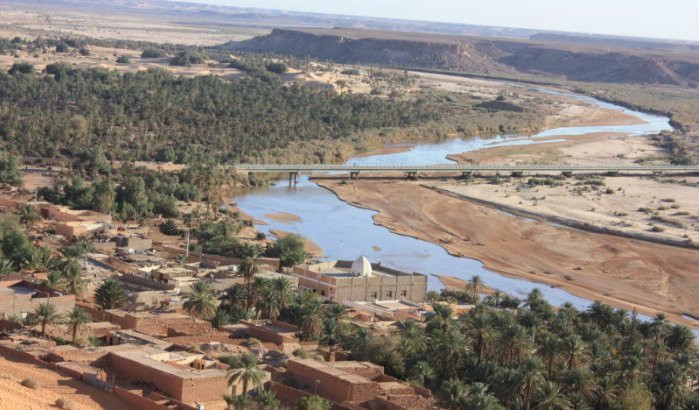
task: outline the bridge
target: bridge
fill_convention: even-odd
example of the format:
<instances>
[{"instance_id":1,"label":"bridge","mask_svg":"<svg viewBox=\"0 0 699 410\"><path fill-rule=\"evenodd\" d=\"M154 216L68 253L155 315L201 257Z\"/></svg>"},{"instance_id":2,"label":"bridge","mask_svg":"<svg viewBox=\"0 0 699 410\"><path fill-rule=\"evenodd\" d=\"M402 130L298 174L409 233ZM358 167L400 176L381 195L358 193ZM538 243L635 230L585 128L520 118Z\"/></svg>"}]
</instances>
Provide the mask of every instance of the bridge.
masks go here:
<instances>
[{"instance_id":1,"label":"bridge","mask_svg":"<svg viewBox=\"0 0 699 410\"><path fill-rule=\"evenodd\" d=\"M483 164L452 163L448 164L416 165L390 165L314 164L240 164L233 167L236 172L259 173L289 173L289 182L294 184L299 173L323 173L328 172L349 174L351 179L358 179L361 172L376 174L391 173L404 173L408 178L416 179L419 173L460 173L465 177L475 174L487 173L504 174L515 176L522 176L526 174L553 173L560 173L566 176L571 176L575 173L616 175L617 174L641 174L645 173L656 174L699 174L699 165L647 165L625 164Z\"/></svg>"}]
</instances>

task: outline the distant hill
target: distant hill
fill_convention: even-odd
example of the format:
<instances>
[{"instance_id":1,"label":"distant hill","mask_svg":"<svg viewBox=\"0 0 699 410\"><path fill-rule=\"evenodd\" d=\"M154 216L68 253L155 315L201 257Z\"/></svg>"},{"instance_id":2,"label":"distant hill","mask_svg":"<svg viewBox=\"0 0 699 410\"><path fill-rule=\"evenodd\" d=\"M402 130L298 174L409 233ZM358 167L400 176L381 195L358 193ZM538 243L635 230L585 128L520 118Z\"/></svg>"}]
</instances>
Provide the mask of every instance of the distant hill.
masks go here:
<instances>
[{"instance_id":1,"label":"distant hill","mask_svg":"<svg viewBox=\"0 0 699 410\"><path fill-rule=\"evenodd\" d=\"M563 41L537 41L460 36L349 29L275 29L269 34L238 42L230 42L222 47L234 50L256 52L271 52L331 60L341 63L370 64L483 73L510 73L515 72L554 75L577 81L673 85L694 87L699 85L699 53L690 49L678 54L676 47L664 52L653 50L615 47L612 51L607 45L602 46L583 42L574 45L569 38Z\"/></svg>"}]
</instances>

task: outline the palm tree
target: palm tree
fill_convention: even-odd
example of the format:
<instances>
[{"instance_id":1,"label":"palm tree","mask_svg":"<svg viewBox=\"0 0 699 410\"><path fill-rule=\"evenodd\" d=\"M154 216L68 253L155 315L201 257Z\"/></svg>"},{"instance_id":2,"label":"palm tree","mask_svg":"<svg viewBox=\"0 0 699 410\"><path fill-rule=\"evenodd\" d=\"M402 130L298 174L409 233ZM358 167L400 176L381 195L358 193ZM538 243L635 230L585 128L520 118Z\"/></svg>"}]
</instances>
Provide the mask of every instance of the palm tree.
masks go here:
<instances>
[{"instance_id":1,"label":"palm tree","mask_svg":"<svg viewBox=\"0 0 699 410\"><path fill-rule=\"evenodd\" d=\"M250 353L245 353L234 357L231 361L230 368L228 371L228 382L229 386L233 386L240 382L243 384L243 395L247 395L250 390L250 386L261 387L264 377L264 371L259 368L259 363L257 357Z\"/></svg>"},{"instance_id":2,"label":"palm tree","mask_svg":"<svg viewBox=\"0 0 699 410\"><path fill-rule=\"evenodd\" d=\"M547 373L548 378L551 379L553 374L553 366L556 360L561 352L561 343L560 339L556 336L552 334L547 334L543 336L543 337L539 345L538 353L544 359L546 363Z\"/></svg>"},{"instance_id":3,"label":"palm tree","mask_svg":"<svg viewBox=\"0 0 699 410\"><path fill-rule=\"evenodd\" d=\"M71 328L72 342L75 343L76 337L80 327L87 323L91 322L92 318L85 310L81 308L76 306L66 317L66 324Z\"/></svg>"},{"instance_id":4,"label":"palm tree","mask_svg":"<svg viewBox=\"0 0 699 410\"><path fill-rule=\"evenodd\" d=\"M468 352L469 343L465 336L457 330L437 331L431 338L431 354L442 377L447 378L457 378L459 369L465 356Z\"/></svg>"},{"instance_id":5,"label":"palm tree","mask_svg":"<svg viewBox=\"0 0 699 410\"><path fill-rule=\"evenodd\" d=\"M487 355L491 345L497 336L497 332L493 323L493 317L485 310L479 309L466 317L465 318L465 325L464 325L466 333L474 343L474 348L478 357L479 362L483 360Z\"/></svg>"},{"instance_id":6,"label":"palm tree","mask_svg":"<svg viewBox=\"0 0 699 410\"><path fill-rule=\"evenodd\" d=\"M409 380L422 386L426 385L435 378L436 374L433 367L431 366L429 362L422 360L424 361L419 361L410 369L409 374Z\"/></svg>"},{"instance_id":7,"label":"palm tree","mask_svg":"<svg viewBox=\"0 0 699 410\"><path fill-rule=\"evenodd\" d=\"M242 262L239 267L239 272L243 275L245 282L247 290L248 299L246 305L246 309L249 311L252 307L252 280L259 271L259 266L255 258L251 257L247 257Z\"/></svg>"},{"instance_id":8,"label":"palm tree","mask_svg":"<svg viewBox=\"0 0 699 410\"><path fill-rule=\"evenodd\" d=\"M480 291L484 283L482 279L479 275L475 275L471 278L471 282L470 286L472 294L472 299L474 304L479 304L480 300Z\"/></svg>"},{"instance_id":9,"label":"palm tree","mask_svg":"<svg viewBox=\"0 0 699 410\"><path fill-rule=\"evenodd\" d=\"M297 404L297 410L331 410L333 407L331 403L327 400L319 396L310 396L301 398Z\"/></svg>"},{"instance_id":10,"label":"palm tree","mask_svg":"<svg viewBox=\"0 0 699 410\"><path fill-rule=\"evenodd\" d=\"M520 385L523 403L526 410L530 410L533 395L537 388L544 380L541 367L541 363L537 357L527 357L519 368L521 375L521 385Z\"/></svg>"},{"instance_id":11,"label":"palm tree","mask_svg":"<svg viewBox=\"0 0 699 410\"><path fill-rule=\"evenodd\" d=\"M26 203L17 213L20 224L30 230L36 223L42 219L42 217L36 208L32 205Z\"/></svg>"},{"instance_id":12,"label":"palm tree","mask_svg":"<svg viewBox=\"0 0 699 410\"><path fill-rule=\"evenodd\" d=\"M274 390L262 389L258 393L256 399L262 410L279 410L281 407L281 402L277 398Z\"/></svg>"},{"instance_id":13,"label":"palm tree","mask_svg":"<svg viewBox=\"0 0 699 410\"><path fill-rule=\"evenodd\" d=\"M269 282L265 289L261 302L261 308L263 315L271 319L277 319L281 313L283 311L288 308L293 300L294 292L293 283L288 279L284 277L276 277Z\"/></svg>"},{"instance_id":14,"label":"palm tree","mask_svg":"<svg viewBox=\"0 0 699 410\"><path fill-rule=\"evenodd\" d=\"M397 323L398 330L400 337L399 342L400 350L404 357L407 359L417 356L423 353L427 347L427 341L423 330L419 323L411 318Z\"/></svg>"},{"instance_id":15,"label":"palm tree","mask_svg":"<svg viewBox=\"0 0 699 410\"><path fill-rule=\"evenodd\" d=\"M215 313L216 307L216 299L212 288L208 282L201 280L192 285L191 292L186 296L182 307L191 315L196 317L205 319L210 317Z\"/></svg>"},{"instance_id":16,"label":"palm tree","mask_svg":"<svg viewBox=\"0 0 699 410\"><path fill-rule=\"evenodd\" d=\"M448 305L443 303L433 303L432 306L435 315L430 318L427 324L427 332L430 333L435 330L446 331L454 327L453 313L453 309Z\"/></svg>"},{"instance_id":17,"label":"palm tree","mask_svg":"<svg viewBox=\"0 0 699 410\"><path fill-rule=\"evenodd\" d=\"M71 293L79 297L83 295L86 287L86 282L82 274L82 267L77 260L70 258L62 263L58 268L60 272L63 283L62 289Z\"/></svg>"},{"instance_id":18,"label":"palm tree","mask_svg":"<svg viewBox=\"0 0 699 410\"><path fill-rule=\"evenodd\" d=\"M14 264L12 260L6 259L2 258L4 259L0 259L0 275L7 275L16 271Z\"/></svg>"},{"instance_id":19,"label":"palm tree","mask_svg":"<svg viewBox=\"0 0 699 410\"><path fill-rule=\"evenodd\" d=\"M223 396L227 406L227 410L252 410L256 408L254 402L250 396L246 394L237 396L232 394L227 394Z\"/></svg>"},{"instance_id":20,"label":"palm tree","mask_svg":"<svg viewBox=\"0 0 699 410\"><path fill-rule=\"evenodd\" d=\"M230 314L226 311L228 310L218 307L213 315L210 320L212 325L215 329L219 330L230 322Z\"/></svg>"},{"instance_id":21,"label":"palm tree","mask_svg":"<svg viewBox=\"0 0 699 410\"><path fill-rule=\"evenodd\" d=\"M496 397L489 393L487 384L477 382L470 385L467 390L466 397L462 400L463 408L483 410L505 410L505 408L501 405Z\"/></svg>"},{"instance_id":22,"label":"palm tree","mask_svg":"<svg viewBox=\"0 0 699 410\"><path fill-rule=\"evenodd\" d=\"M61 287L62 275L60 271L55 269L50 271L47 275L46 279L42 280L41 284L48 287L52 289L60 289Z\"/></svg>"},{"instance_id":23,"label":"palm tree","mask_svg":"<svg viewBox=\"0 0 699 410\"><path fill-rule=\"evenodd\" d=\"M46 326L54 324L61 318L57 311L56 306L47 302L37 305L32 315L41 325L41 336L44 337L45 335Z\"/></svg>"},{"instance_id":24,"label":"palm tree","mask_svg":"<svg viewBox=\"0 0 699 410\"><path fill-rule=\"evenodd\" d=\"M685 398L690 392L688 385L689 378L687 376L687 372L676 363L669 362L667 363L664 362L659 364L653 378L653 385L655 394L658 399L658 409L667 410L680 408Z\"/></svg>"},{"instance_id":25,"label":"palm tree","mask_svg":"<svg viewBox=\"0 0 699 410\"><path fill-rule=\"evenodd\" d=\"M561 346L562 352L566 355L567 359L566 359L568 370L572 369L578 365L581 361L585 354L586 350L584 342L577 336L568 336L562 340Z\"/></svg>"},{"instance_id":26,"label":"palm tree","mask_svg":"<svg viewBox=\"0 0 699 410\"><path fill-rule=\"evenodd\" d=\"M512 365L520 362L531 350L531 340L525 329L517 323L507 323L501 329L496 339L497 347L496 349L499 353L500 361L507 365Z\"/></svg>"},{"instance_id":27,"label":"palm tree","mask_svg":"<svg viewBox=\"0 0 699 410\"><path fill-rule=\"evenodd\" d=\"M467 390L465 385L460 379L449 379L443 383L440 396L443 405L447 407L450 410L454 410L462 408L462 401L466 398Z\"/></svg>"},{"instance_id":28,"label":"palm tree","mask_svg":"<svg viewBox=\"0 0 699 410\"><path fill-rule=\"evenodd\" d=\"M310 291L304 291L299 296L301 332L304 340L317 340L319 337L322 331L324 315L321 299L314 293Z\"/></svg>"},{"instance_id":29,"label":"palm tree","mask_svg":"<svg viewBox=\"0 0 699 410\"><path fill-rule=\"evenodd\" d=\"M588 400L592 400L595 396L597 391L597 386L593 375L590 370L583 367L579 367L566 372L562 375L562 380L566 390L570 394L576 394L581 396Z\"/></svg>"},{"instance_id":30,"label":"palm tree","mask_svg":"<svg viewBox=\"0 0 699 410\"><path fill-rule=\"evenodd\" d=\"M109 277L96 291L95 294L95 303L104 310L115 309L123 307L126 303L128 298L128 295L121 282Z\"/></svg>"},{"instance_id":31,"label":"palm tree","mask_svg":"<svg viewBox=\"0 0 699 410\"><path fill-rule=\"evenodd\" d=\"M571 405L570 400L566 397L561 388L556 382L546 381L539 390L537 396L537 404L536 409L549 410L567 410L571 409Z\"/></svg>"}]
</instances>

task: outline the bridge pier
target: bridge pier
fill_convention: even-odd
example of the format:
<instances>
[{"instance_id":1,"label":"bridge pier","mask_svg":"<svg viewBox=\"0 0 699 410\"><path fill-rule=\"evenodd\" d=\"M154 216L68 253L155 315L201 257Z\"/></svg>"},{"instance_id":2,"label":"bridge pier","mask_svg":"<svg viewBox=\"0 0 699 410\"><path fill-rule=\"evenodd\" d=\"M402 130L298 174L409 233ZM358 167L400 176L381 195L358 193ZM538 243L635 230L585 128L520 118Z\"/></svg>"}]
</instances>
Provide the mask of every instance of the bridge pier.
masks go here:
<instances>
[{"instance_id":1,"label":"bridge pier","mask_svg":"<svg viewBox=\"0 0 699 410\"><path fill-rule=\"evenodd\" d=\"M358 180L360 172L358 171L351 171L350 174L350 179L353 180Z\"/></svg>"},{"instance_id":2,"label":"bridge pier","mask_svg":"<svg viewBox=\"0 0 699 410\"><path fill-rule=\"evenodd\" d=\"M617 176L619 175L619 171L608 171L607 174L607 176Z\"/></svg>"},{"instance_id":3,"label":"bridge pier","mask_svg":"<svg viewBox=\"0 0 699 410\"><path fill-rule=\"evenodd\" d=\"M289 172L289 187L296 186L297 182L298 172Z\"/></svg>"},{"instance_id":4,"label":"bridge pier","mask_svg":"<svg viewBox=\"0 0 699 410\"><path fill-rule=\"evenodd\" d=\"M407 179L412 180L417 180L417 172L413 171L409 171L407 172L406 173Z\"/></svg>"},{"instance_id":5,"label":"bridge pier","mask_svg":"<svg viewBox=\"0 0 699 410\"><path fill-rule=\"evenodd\" d=\"M463 171L461 177L463 179L467 179L471 178L472 174L472 172L470 171Z\"/></svg>"},{"instance_id":6,"label":"bridge pier","mask_svg":"<svg viewBox=\"0 0 699 410\"><path fill-rule=\"evenodd\" d=\"M562 171L562 175L567 178L571 178L573 176L573 172L571 171Z\"/></svg>"},{"instance_id":7,"label":"bridge pier","mask_svg":"<svg viewBox=\"0 0 699 410\"><path fill-rule=\"evenodd\" d=\"M523 176L523 171L513 171L512 173L511 171L511 176L514 177L518 178Z\"/></svg>"}]
</instances>

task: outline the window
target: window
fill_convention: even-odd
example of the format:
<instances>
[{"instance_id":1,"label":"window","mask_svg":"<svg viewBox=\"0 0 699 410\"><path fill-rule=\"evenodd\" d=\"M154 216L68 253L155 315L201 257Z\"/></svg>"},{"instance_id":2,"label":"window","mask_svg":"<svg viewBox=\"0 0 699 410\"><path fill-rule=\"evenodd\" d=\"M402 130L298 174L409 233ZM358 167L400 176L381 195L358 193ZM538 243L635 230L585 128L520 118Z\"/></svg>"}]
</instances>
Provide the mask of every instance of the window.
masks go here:
<instances>
[{"instance_id":1,"label":"window","mask_svg":"<svg viewBox=\"0 0 699 410\"><path fill-rule=\"evenodd\" d=\"M324 296L322 297L326 296L326 294L325 290L321 290L321 296Z\"/></svg>"},{"instance_id":2,"label":"window","mask_svg":"<svg viewBox=\"0 0 699 410\"><path fill-rule=\"evenodd\" d=\"M387 297L388 299L392 299L393 297L393 293L392 291L388 291L387 293Z\"/></svg>"},{"instance_id":3,"label":"window","mask_svg":"<svg viewBox=\"0 0 699 410\"><path fill-rule=\"evenodd\" d=\"M377 292L372 292L371 294L371 298L373 299L377 299L378 297Z\"/></svg>"},{"instance_id":4,"label":"window","mask_svg":"<svg viewBox=\"0 0 699 410\"><path fill-rule=\"evenodd\" d=\"M407 297L407 290L403 290L400 292L400 296L403 297Z\"/></svg>"}]
</instances>

